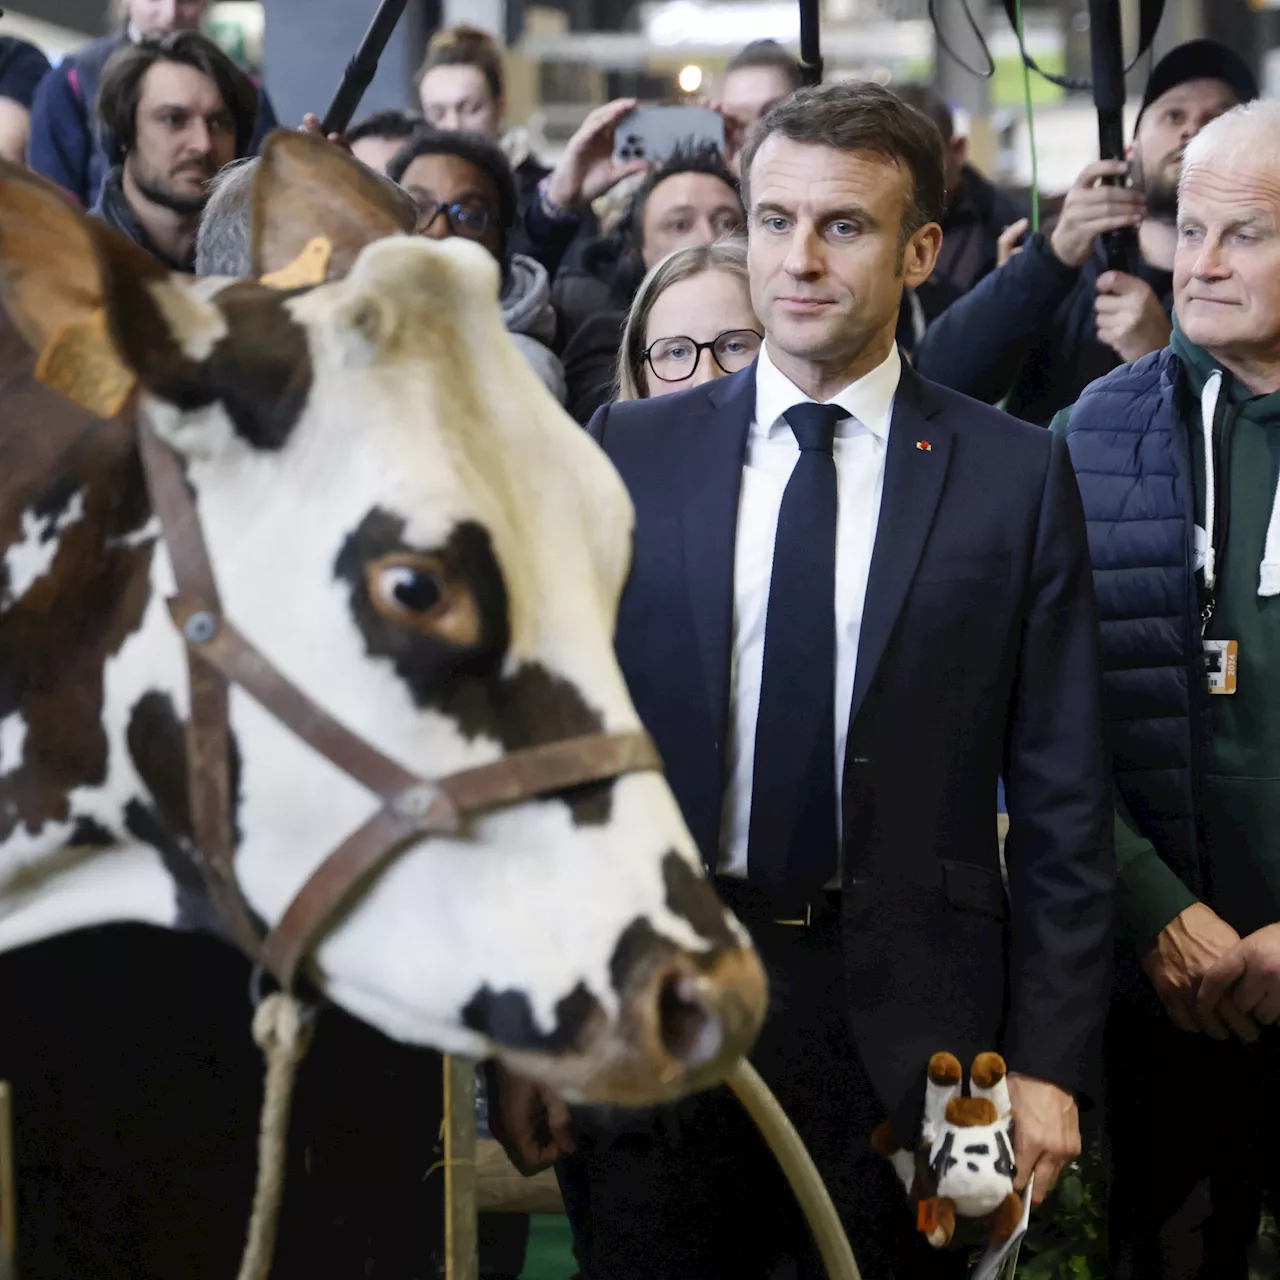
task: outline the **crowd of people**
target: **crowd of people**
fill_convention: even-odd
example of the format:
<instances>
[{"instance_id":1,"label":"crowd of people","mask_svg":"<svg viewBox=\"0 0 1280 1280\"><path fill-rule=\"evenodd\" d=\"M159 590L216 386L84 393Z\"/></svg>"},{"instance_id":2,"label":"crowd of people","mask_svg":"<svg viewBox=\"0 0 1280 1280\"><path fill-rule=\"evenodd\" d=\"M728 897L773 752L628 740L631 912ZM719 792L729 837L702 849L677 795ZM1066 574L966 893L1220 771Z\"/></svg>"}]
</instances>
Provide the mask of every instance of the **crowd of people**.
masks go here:
<instances>
[{"instance_id":1,"label":"crowd of people","mask_svg":"<svg viewBox=\"0 0 1280 1280\"><path fill-rule=\"evenodd\" d=\"M595 108L551 167L507 136L502 50L483 32L460 26L433 37L416 80L421 112L377 111L334 140L413 201L417 235L473 239L500 263L502 321L549 391L599 441L626 481L637 509L635 560L616 635L623 670L717 888L753 932L775 987L756 1062L813 1150L868 1278L963 1275L964 1255L928 1249L870 1135L884 1122L911 1133L930 1054L1000 1049L1011 1066L1019 1185L1041 1203L1090 1130L1105 1140L1112 1268L1122 1280L1243 1279L1264 1198L1277 1190L1271 1088L1280 1076L1280 696L1266 648L1280 618L1280 107L1262 100L1247 60L1208 39L1177 46L1152 67L1127 158L1087 164L1044 229L1027 235L1030 210L974 168L948 105L928 87L840 83L802 89L799 64L774 41L753 43L727 65L717 100L726 146L681 148L657 165L615 159L614 132L634 100ZM0 153L26 162L174 271L251 276L250 209L256 148L276 120L265 90L199 33L201 0L126 0L120 30L50 69L39 51L12 41L0 53ZM823 1274L771 1157L723 1090L629 1118L576 1109L501 1071L491 1079L494 1130L525 1172L556 1164L585 1280L726 1280ZM1133 233L1132 271L1113 268L1105 237ZM993 819L997 779L1008 801L1008 841L998 852Z\"/></svg>"}]
</instances>

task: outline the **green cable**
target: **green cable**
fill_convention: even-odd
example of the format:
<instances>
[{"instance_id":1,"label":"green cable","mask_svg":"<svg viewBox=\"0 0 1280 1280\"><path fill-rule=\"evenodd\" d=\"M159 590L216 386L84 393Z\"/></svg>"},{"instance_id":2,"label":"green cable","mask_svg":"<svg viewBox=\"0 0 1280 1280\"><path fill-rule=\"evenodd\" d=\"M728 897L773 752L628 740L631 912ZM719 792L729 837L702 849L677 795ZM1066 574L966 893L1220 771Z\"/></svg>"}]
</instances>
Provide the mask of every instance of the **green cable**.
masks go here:
<instances>
[{"instance_id":1,"label":"green cable","mask_svg":"<svg viewBox=\"0 0 1280 1280\"><path fill-rule=\"evenodd\" d=\"M1024 52L1022 58L1022 73L1031 167L1031 228L1034 233L1039 230L1039 208L1038 165L1030 82L1030 69ZM1015 20L1020 51L1025 49L1023 27L1022 0L1015 0Z\"/></svg>"}]
</instances>

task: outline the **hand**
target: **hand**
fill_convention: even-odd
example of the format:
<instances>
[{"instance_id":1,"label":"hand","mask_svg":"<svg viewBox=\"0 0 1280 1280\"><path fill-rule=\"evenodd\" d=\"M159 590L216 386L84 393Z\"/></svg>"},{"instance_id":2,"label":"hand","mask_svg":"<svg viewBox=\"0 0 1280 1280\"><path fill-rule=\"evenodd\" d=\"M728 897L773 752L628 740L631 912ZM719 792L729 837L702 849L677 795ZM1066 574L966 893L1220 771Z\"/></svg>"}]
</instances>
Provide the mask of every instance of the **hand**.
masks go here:
<instances>
[{"instance_id":1,"label":"hand","mask_svg":"<svg viewBox=\"0 0 1280 1280\"><path fill-rule=\"evenodd\" d=\"M558 1096L544 1086L506 1071L503 1067L494 1064L489 1073L489 1128L520 1173L528 1177L552 1166L560 1156L572 1153L575 1149L567 1106Z\"/></svg>"},{"instance_id":2,"label":"hand","mask_svg":"<svg viewBox=\"0 0 1280 1280\"><path fill-rule=\"evenodd\" d=\"M322 137L322 124L318 116L313 113L306 113L299 131ZM327 140L350 153L351 149L342 134L334 132L327 135Z\"/></svg>"},{"instance_id":3,"label":"hand","mask_svg":"<svg viewBox=\"0 0 1280 1280\"><path fill-rule=\"evenodd\" d=\"M1168 343L1172 332L1171 322L1153 291L1145 281L1122 272L1108 271L1099 277L1096 285L1095 314L1099 341L1110 347L1128 364L1154 351L1163 349Z\"/></svg>"},{"instance_id":4,"label":"hand","mask_svg":"<svg viewBox=\"0 0 1280 1280\"><path fill-rule=\"evenodd\" d=\"M1041 1204L1056 1182L1063 1168L1081 1153L1081 1143L1077 1105L1072 1094L1049 1082L1012 1073L1007 1077L1014 1118L1013 1132L1017 1173L1014 1189L1022 1194L1033 1172L1036 1176L1032 1199L1033 1207Z\"/></svg>"},{"instance_id":5,"label":"hand","mask_svg":"<svg viewBox=\"0 0 1280 1280\"><path fill-rule=\"evenodd\" d=\"M631 174L647 170L651 166L645 161L616 163L613 158L615 128L619 120L636 107L636 99L622 99L607 104L592 111L568 143L548 182L547 199L560 209L579 209L588 205Z\"/></svg>"},{"instance_id":6,"label":"hand","mask_svg":"<svg viewBox=\"0 0 1280 1280\"><path fill-rule=\"evenodd\" d=\"M1197 1000L1197 1014L1203 1018L1216 1009L1225 1016L1229 1008L1239 1015L1239 1021L1232 1028L1241 1039L1250 1043L1257 1039L1257 1025L1271 1025L1280 1020L1280 924L1272 924L1250 934L1209 968L1202 979Z\"/></svg>"},{"instance_id":7,"label":"hand","mask_svg":"<svg viewBox=\"0 0 1280 1280\"><path fill-rule=\"evenodd\" d=\"M718 101L704 100L699 104L707 106L716 111L724 120L724 143L723 154L726 167L736 180L741 180L741 156L752 122L740 113Z\"/></svg>"},{"instance_id":8,"label":"hand","mask_svg":"<svg viewBox=\"0 0 1280 1280\"><path fill-rule=\"evenodd\" d=\"M1009 259L1022 251L1022 246L1017 243L1026 233L1030 225L1030 220L1025 217L1014 222L1001 233L997 240L997 267L1003 266Z\"/></svg>"},{"instance_id":9,"label":"hand","mask_svg":"<svg viewBox=\"0 0 1280 1280\"><path fill-rule=\"evenodd\" d=\"M1244 1039L1249 1035L1248 1022L1230 1002L1219 1002L1216 1010L1199 1011L1197 1001L1204 976L1241 942L1238 933L1203 903L1193 903L1163 929L1141 963L1173 1024L1188 1033L1205 1032L1217 1039L1227 1039L1226 1022Z\"/></svg>"},{"instance_id":10,"label":"hand","mask_svg":"<svg viewBox=\"0 0 1280 1280\"><path fill-rule=\"evenodd\" d=\"M1133 189L1102 184L1102 178L1124 175L1128 167L1125 161L1105 160L1087 165L1067 193L1059 218L1050 239L1051 250L1066 266L1079 267L1090 258L1096 237L1104 232L1140 225L1145 215L1144 197Z\"/></svg>"}]
</instances>

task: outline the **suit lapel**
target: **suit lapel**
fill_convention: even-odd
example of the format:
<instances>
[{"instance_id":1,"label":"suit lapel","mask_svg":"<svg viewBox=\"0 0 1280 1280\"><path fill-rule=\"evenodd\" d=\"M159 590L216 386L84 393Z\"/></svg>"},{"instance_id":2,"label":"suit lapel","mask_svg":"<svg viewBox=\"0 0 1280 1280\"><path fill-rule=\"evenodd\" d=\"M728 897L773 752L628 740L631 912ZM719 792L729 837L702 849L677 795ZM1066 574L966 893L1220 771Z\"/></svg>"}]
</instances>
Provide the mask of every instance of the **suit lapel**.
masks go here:
<instances>
[{"instance_id":1,"label":"suit lapel","mask_svg":"<svg viewBox=\"0 0 1280 1280\"><path fill-rule=\"evenodd\" d=\"M954 433L937 418L937 407L920 377L904 362L895 400L886 455L884 487L863 612L849 722L852 726L883 656L920 559L943 489Z\"/></svg>"},{"instance_id":2,"label":"suit lapel","mask_svg":"<svg viewBox=\"0 0 1280 1280\"><path fill-rule=\"evenodd\" d=\"M735 547L742 469L748 432L755 410L755 364L744 371L717 381L699 408L682 426L687 432L681 481L685 564L690 600L717 747L723 751L728 702L732 630Z\"/></svg>"}]
</instances>

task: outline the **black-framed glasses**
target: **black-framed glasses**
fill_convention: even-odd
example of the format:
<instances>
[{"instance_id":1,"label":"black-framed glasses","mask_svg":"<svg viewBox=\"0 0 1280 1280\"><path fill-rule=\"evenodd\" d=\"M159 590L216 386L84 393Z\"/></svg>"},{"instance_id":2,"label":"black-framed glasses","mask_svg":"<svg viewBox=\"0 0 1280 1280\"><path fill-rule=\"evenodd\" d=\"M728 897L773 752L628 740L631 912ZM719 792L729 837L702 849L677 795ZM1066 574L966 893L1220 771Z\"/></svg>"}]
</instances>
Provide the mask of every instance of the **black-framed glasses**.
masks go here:
<instances>
[{"instance_id":1,"label":"black-framed glasses","mask_svg":"<svg viewBox=\"0 0 1280 1280\"><path fill-rule=\"evenodd\" d=\"M490 213L485 209L476 205L457 203L447 204L431 201L425 201L418 204L417 233L421 234L429 230L443 213L453 234L478 240L487 230L490 224Z\"/></svg>"},{"instance_id":2,"label":"black-framed glasses","mask_svg":"<svg viewBox=\"0 0 1280 1280\"><path fill-rule=\"evenodd\" d=\"M763 335L751 329L736 329L722 332L709 342L699 343L685 336L666 337L655 340L644 353L645 360L656 377L665 382L679 382L691 378L697 369L704 351L710 351L719 368L727 374L742 371L755 359L763 342Z\"/></svg>"}]
</instances>

